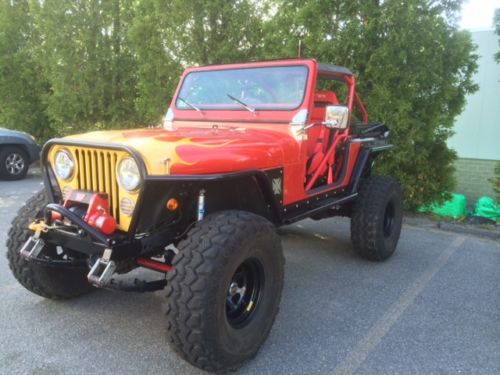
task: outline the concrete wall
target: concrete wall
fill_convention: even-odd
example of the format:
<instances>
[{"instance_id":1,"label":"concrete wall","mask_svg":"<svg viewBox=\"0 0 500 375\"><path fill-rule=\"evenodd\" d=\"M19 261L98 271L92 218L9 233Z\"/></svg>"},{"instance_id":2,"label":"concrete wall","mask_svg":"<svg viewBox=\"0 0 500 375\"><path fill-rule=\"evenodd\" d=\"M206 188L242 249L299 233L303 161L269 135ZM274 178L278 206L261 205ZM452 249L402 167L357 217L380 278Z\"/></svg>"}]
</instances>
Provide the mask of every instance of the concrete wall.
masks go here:
<instances>
[{"instance_id":1,"label":"concrete wall","mask_svg":"<svg viewBox=\"0 0 500 375\"><path fill-rule=\"evenodd\" d=\"M494 176L494 169L497 162L492 160L486 160L466 158L461 158L455 161L457 185L455 191L457 193L464 194L467 198L468 207L472 207L476 203L477 199L483 196L488 196L495 199L492 183L488 180Z\"/></svg>"},{"instance_id":2,"label":"concrete wall","mask_svg":"<svg viewBox=\"0 0 500 375\"><path fill-rule=\"evenodd\" d=\"M478 46L476 53L479 55L478 64L478 70L473 79L479 86L479 90L472 95L468 96L466 106L462 114L458 117L454 127L455 135L449 139L448 145L457 151L459 158L468 158L494 160L500 160L500 65L494 59L494 55L499 49L498 37L493 30L471 32L473 42Z\"/></svg>"},{"instance_id":3,"label":"concrete wall","mask_svg":"<svg viewBox=\"0 0 500 375\"><path fill-rule=\"evenodd\" d=\"M455 163L457 184L455 192L463 194L467 197L469 207L473 205L479 197L484 196L495 197L491 183L487 180L493 177L496 163L500 158L500 65L494 59L494 54L499 50L498 37L492 30L471 31L473 42L477 45L478 63L478 70L474 77L474 81L479 85L479 90L467 98L467 103L463 113L458 117L454 127L455 135L448 140L448 146L456 150L459 158Z\"/></svg>"}]
</instances>

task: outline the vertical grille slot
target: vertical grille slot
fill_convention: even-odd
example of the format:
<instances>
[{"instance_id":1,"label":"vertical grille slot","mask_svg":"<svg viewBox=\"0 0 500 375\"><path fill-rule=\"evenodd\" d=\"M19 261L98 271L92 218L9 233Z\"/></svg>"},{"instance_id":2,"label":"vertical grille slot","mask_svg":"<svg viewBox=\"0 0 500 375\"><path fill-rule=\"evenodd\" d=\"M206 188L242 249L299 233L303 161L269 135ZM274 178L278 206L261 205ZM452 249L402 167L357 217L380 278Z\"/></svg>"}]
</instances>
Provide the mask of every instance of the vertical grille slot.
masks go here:
<instances>
[{"instance_id":1,"label":"vertical grille slot","mask_svg":"<svg viewBox=\"0 0 500 375\"><path fill-rule=\"evenodd\" d=\"M96 150L91 150L93 151L89 151L91 163L91 169L92 175L91 179L92 187L91 186L92 191L98 192L98 170L96 156Z\"/></svg>"},{"instance_id":2,"label":"vertical grille slot","mask_svg":"<svg viewBox=\"0 0 500 375\"><path fill-rule=\"evenodd\" d=\"M111 162L111 182L110 180L111 188L110 198L111 206L111 210L114 214L114 216L119 224L119 197L117 180L116 171L117 158L117 154L111 152L110 156Z\"/></svg>"},{"instance_id":3,"label":"vertical grille slot","mask_svg":"<svg viewBox=\"0 0 500 375\"><path fill-rule=\"evenodd\" d=\"M98 175L98 190L101 191L105 191L104 184L105 177L104 172L103 157L103 153L100 151L98 151L97 154Z\"/></svg>"}]
</instances>

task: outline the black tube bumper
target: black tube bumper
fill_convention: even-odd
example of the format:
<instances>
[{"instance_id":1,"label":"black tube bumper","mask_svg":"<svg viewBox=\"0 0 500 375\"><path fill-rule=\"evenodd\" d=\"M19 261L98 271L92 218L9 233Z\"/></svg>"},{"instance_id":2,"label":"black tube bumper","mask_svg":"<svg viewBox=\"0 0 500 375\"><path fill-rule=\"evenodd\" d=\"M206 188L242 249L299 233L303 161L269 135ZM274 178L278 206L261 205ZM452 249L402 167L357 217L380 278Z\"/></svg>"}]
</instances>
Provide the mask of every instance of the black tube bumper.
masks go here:
<instances>
[{"instance_id":1,"label":"black tube bumper","mask_svg":"<svg viewBox=\"0 0 500 375\"><path fill-rule=\"evenodd\" d=\"M77 215L59 204L50 203L45 207L45 222L49 228L47 230L40 233L40 237L47 243L57 246L61 246L69 250L90 256L95 255L101 256L105 249L111 249L113 255L111 260L118 261L129 259L136 257L146 248L152 248L147 240L131 240L120 238L116 236L107 237L88 224ZM71 221L72 227L51 227L51 211L60 213L65 219ZM76 232L75 227L79 229Z\"/></svg>"}]
</instances>

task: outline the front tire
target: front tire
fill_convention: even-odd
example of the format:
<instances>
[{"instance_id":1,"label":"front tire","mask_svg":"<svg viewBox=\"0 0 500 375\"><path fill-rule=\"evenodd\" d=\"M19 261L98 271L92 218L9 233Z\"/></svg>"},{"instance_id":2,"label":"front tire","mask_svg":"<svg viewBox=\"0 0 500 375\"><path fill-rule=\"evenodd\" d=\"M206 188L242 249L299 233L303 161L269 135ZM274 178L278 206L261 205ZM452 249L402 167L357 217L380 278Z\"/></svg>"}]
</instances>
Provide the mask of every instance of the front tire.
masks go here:
<instances>
[{"instance_id":1,"label":"front tire","mask_svg":"<svg viewBox=\"0 0 500 375\"><path fill-rule=\"evenodd\" d=\"M43 297L53 299L66 299L79 296L95 290L87 280L88 266L83 262L79 265L64 265L60 264L56 266L38 261L29 261L20 255L20 249L33 233L28 227L30 223L40 216L44 207L49 203L44 191L40 191L27 201L25 205L20 209L17 215L14 219L8 234L7 247L7 256L10 268L14 276L25 288L34 293ZM55 247L46 249L53 257L62 259L63 255L58 253Z\"/></svg>"},{"instance_id":2,"label":"front tire","mask_svg":"<svg viewBox=\"0 0 500 375\"><path fill-rule=\"evenodd\" d=\"M189 232L186 239L180 242L178 246L179 251L173 260L174 269L167 274L167 330L170 343L174 350L194 366L210 371L226 371L238 368L247 360L254 357L269 334L278 310L283 285L284 259L280 239L273 225L263 218L252 213L237 211L225 211L210 215L205 219L197 223Z\"/></svg>"},{"instance_id":3,"label":"front tire","mask_svg":"<svg viewBox=\"0 0 500 375\"><path fill-rule=\"evenodd\" d=\"M354 251L359 255L366 259L374 261L382 261L387 259L394 253L399 239L402 222L402 195L399 183L391 177L381 176L372 176L367 178L360 183L358 198L353 207L351 219L351 239Z\"/></svg>"}]
</instances>

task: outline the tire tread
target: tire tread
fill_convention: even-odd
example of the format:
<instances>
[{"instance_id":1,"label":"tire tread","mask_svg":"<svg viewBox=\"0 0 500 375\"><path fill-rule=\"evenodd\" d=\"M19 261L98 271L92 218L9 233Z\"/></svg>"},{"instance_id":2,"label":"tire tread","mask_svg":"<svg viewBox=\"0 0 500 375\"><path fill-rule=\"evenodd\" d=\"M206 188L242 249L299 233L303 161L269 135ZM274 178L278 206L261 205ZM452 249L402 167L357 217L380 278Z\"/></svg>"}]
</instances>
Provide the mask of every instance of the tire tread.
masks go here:
<instances>
[{"instance_id":1,"label":"tire tread","mask_svg":"<svg viewBox=\"0 0 500 375\"><path fill-rule=\"evenodd\" d=\"M234 370L241 366L241 362L234 362L216 351L215 345L211 345L209 338L203 337L208 312L207 306L211 301L206 300L207 290L214 289L219 280L218 273L215 265L221 266L227 264L230 253L228 249L241 242L245 236L257 236L261 233L273 233L272 241L274 247L281 249L280 240L273 225L265 219L251 213L240 211L224 211L207 217L192 228L187 237L178 246L179 252L174 259L174 269L167 274L167 285L166 289L167 303L167 333L171 345L180 356L192 364L206 371L221 371ZM262 343L270 332L270 327L268 332L262 332ZM284 264L284 257L280 251L281 266ZM282 288L276 298L279 302ZM270 318L274 322L276 314Z\"/></svg>"},{"instance_id":2,"label":"tire tread","mask_svg":"<svg viewBox=\"0 0 500 375\"><path fill-rule=\"evenodd\" d=\"M7 257L10 268L15 278L28 290L42 297L56 300L73 298L89 292L95 289L89 284L82 280L78 285L71 283L58 283L57 288L51 287L54 281L53 278L58 276L54 273L41 272L41 265L25 260L19 253L20 249L33 233L28 227L29 223L36 219L36 214L42 210L44 206L49 202L44 189L27 200L25 204L20 208L9 229L7 243ZM82 269L73 268L69 271L78 272ZM53 271L57 272L62 270L54 268Z\"/></svg>"},{"instance_id":3,"label":"tire tread","mask_svg":"<svg viewBox=\"0 0 500 375\"><path fill-rule=\"evenodd\" d=\"M358 198L353 208L351 220L351 241L355 252L359 255L366 259L376 261L386 260L392 253L388 254L381 249L379 243L379 239L381 235L379 225L383 217L380 217L383 210L387 194L394 189L400 200L401 194L400 185L392 177L384 176L371 176L361 182L358 192ZM399 232L396 236L399 237Z\"/></svg>"}]
</instances>

